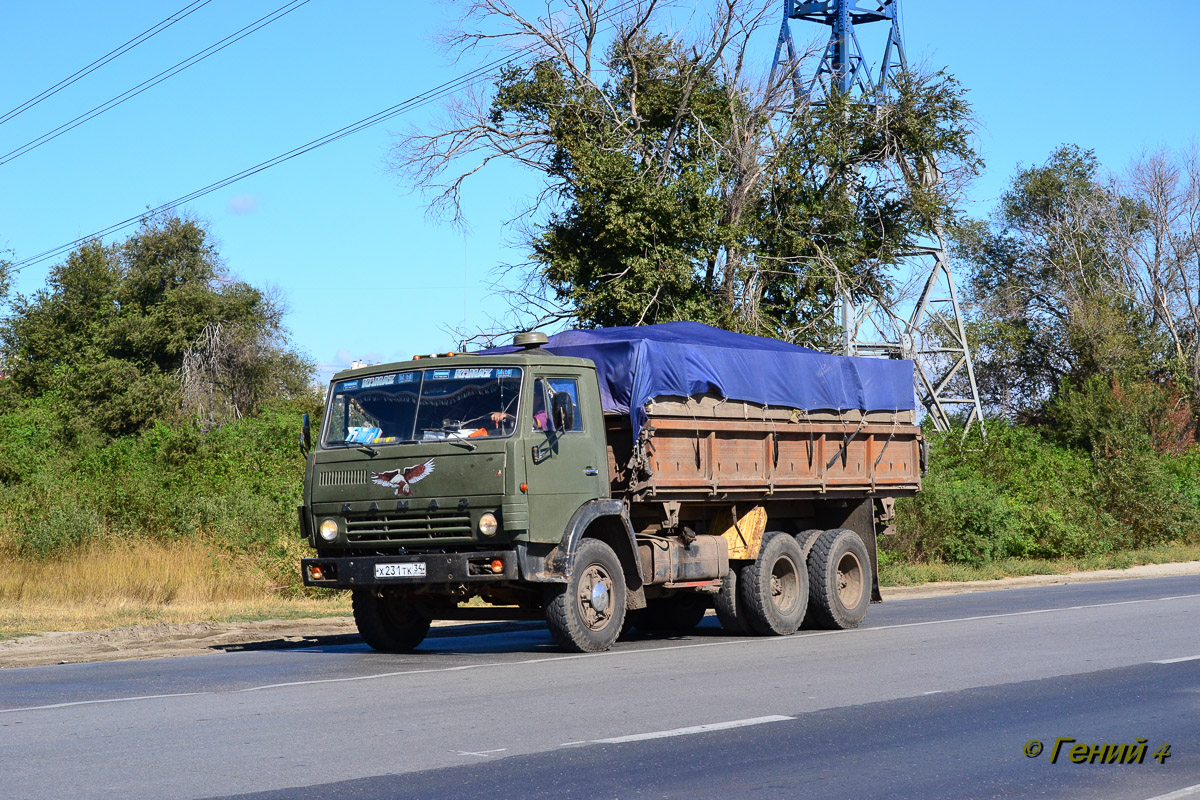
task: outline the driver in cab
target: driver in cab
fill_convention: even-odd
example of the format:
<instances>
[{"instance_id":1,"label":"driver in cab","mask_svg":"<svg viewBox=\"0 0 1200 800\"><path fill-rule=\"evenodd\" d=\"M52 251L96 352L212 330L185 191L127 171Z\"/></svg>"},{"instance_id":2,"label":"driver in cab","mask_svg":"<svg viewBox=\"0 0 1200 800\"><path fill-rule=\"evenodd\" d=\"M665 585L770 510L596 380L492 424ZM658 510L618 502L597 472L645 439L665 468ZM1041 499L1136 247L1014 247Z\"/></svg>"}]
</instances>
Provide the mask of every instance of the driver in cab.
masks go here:
<instances>
[{"instance_id":1,"label":"driver in cab","mask_svg":"<svg viewBox=\"0 0 1200 800\"><path fill-rule=\"evenodd\" d=\"M545 430L549 429L548 420L548 415L546 410L544 396L539 383L539 387L535 392L533 404L533 430ZM491 423L499 429L510 419L514 419L514 416L503 411L495 411L490 414Z\"/></svg>"}]
</instances>

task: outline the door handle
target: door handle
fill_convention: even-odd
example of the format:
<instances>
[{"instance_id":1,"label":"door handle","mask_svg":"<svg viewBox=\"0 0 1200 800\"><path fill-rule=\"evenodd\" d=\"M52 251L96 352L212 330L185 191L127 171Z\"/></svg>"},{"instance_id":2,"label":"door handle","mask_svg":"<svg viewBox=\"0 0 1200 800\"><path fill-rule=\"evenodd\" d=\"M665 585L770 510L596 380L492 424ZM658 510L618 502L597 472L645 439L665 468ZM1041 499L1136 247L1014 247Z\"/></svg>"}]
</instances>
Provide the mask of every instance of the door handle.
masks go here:
<instances>
[{"instance_id":1,"label":"door handle","mask_svg":"<svg viewBox=\"0 0 1200 800\"><path fill-rule=\"evenodd\" d=\"M593 467L586 467L583 471L585 475L590 476L594 476L598 475L598 470Z\"/></svg>"}]
</instances>

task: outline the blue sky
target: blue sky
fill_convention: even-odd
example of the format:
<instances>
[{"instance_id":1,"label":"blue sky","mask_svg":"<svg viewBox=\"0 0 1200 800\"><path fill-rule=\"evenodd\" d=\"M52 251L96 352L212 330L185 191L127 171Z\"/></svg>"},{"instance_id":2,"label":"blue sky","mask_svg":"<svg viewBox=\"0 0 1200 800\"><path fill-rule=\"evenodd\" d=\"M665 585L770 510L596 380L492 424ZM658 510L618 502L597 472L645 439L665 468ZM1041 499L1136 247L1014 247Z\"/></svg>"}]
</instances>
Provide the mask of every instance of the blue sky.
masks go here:
<instances>
[{"instance_id":1,"label":"blue sky","mask_svg":"<svg viewBox=\"0 0 1200 800\"><path fill-rule=\"evenodd\" d=\"M454 19L455 4L311 0L282 19L78 128L0 167L0 244L14 260L33 255L159 205L362 118L455 76L469 65L449 63L433 37ZM456 346L450 331L504 311L490 286L497 265L522 259L506 223L537 188L535 177L508 166L483 174L466 190L466 231L428 219L421 195L414 195L385 165L390 144L408 125L431 125L437 109L426 109L341 140L189 204L186 210L208 223L228 270L244 281L278 288L290 310L286 321L296 344L328 372L355 359L391 360ZM1094 148L1105 166L1118 170L1144 149L1188 147L1200 128L1194 59L1200 11L1187 2L1000 3L905 0L903 19L909 61L951 70L967 88L981 127L978 145L988 165L971 190L972 209L986 214L1019 163L1039 163L1061 142ZM10 3L0 6L0 115L185 6L186 0ZM214 0L178 24L0 127L0 153L8 152L282 6L284 0ZM22 271L16 290L29 293L43 286L49 262ZM772 57L773 35L760 53L764 70ZM820 33L795 25L797 39Z\"/></svg>"}]
</instances>

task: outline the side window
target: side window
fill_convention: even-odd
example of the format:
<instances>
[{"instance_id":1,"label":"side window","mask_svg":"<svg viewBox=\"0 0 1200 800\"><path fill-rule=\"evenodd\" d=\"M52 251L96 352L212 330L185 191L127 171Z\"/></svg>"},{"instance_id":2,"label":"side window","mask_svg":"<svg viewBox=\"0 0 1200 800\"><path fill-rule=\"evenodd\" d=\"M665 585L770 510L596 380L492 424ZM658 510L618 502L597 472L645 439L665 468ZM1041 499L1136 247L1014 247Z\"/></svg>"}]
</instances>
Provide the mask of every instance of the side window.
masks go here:
<instances>
[{"instance_id":1,"label":"side window","mask_svg":"<svg viewBox=\"0 0 1200 800\"><path fill-rule=\"evenodd\" d=\"M546 380L539 378L534 382L533 391L532 420L531 429L535 431L547 430L551 428L547 402Z\"/></svg>"},{"instance_id":2,"label":"side window","mask_svg":"<svg viewBox=\"0 0 1200 800\"><path fill-rule=\"evenodd\" d=\"M568 399L570 412L568 416L571 421L569 426L564 430L571 431L583 431L583 425L582 410L579 404L579 395L576 379L554 378L547 379L548 386L547 399L552 410L556 402L566 408ZM556 397L563 398L556 401Z\"/></svg>"}]
</instances>

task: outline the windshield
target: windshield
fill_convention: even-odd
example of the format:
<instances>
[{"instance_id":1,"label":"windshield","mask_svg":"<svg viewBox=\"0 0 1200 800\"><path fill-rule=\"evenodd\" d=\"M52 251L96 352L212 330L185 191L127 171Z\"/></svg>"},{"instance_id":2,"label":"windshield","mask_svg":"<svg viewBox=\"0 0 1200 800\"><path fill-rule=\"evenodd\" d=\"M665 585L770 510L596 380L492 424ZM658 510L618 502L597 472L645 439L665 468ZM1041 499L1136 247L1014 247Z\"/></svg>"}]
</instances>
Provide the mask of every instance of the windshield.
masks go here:
<instances>
[{"instance_id":1,"label":"windshield","mask_svg":"<svg viewBox=\"0 0 1200 800\"><path fill-rule=\"evenodd\" d=\"M390 444L402 442L503 437L514 433L521 376L520 368L459 368L417 370L384 374L335 383L322 441L325 447Z\"/></svg>"}]
</instances>

